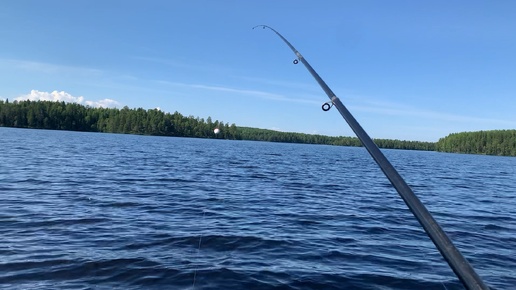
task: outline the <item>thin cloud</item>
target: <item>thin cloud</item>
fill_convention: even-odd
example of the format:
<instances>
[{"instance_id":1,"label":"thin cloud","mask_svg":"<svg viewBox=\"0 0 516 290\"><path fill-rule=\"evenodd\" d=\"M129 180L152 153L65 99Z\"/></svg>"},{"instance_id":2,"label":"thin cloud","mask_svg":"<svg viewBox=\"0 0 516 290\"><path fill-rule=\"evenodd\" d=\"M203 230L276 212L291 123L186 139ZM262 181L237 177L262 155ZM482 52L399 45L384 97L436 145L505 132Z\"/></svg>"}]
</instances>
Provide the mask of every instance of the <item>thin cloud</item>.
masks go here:
<instances>
[{"instance_id":1,"label":"thin cloud","mask_svg":"<svg viewBox=\"0 0 516 290\"><path fill-rule=\"evenodd\" d=\"M402 104L387 102L382 102L365 100L366 105L364 106L358 105L350 106L352 109L363 112L369 112L394 116L407 116L414 117L412 116L436 120L469 123L475 122L476 123L488 123L513 126L516 126L516 123L511 121L496 119L465 116L456 114L451 114L432 111L424 110Z\"/></svg>"},{"instance_id":2,"label":"thin cloud","mask_svg":"<svg viewBox=\"0 0 516 290\"><path fill-rule=\"evenodd\" d=\"M389 102L382 102L367 100L365 100L366 106L354 105L349 106L354 110L365 112L370 112L387 115L402 116L416 116L429 119L445 121L450 121L468 123L474 122L479 123L488 123L512 126L516 126L515 122L497 119L473 117L454 114L450 114L432 111L418 109L407 105ZM176 85L180 85L209 90L230 92L234 93L251 95L267 99L278 101L285 101L321 105L320 101L290 98L283 95L266 92L262 91L238 89L227 87L192 84L181 84L175 83Z\"/></svg>"},{"instance_id":3,"label":"thin cloud","mask_svg":"<svg viewBox=\"0 0 516 290\"><path fill-rule=\"evenodd\" d=\"M91 75L98 76L103 73L101 70L81 67L55 64L42 62L24 60L10 59L0 59L0 64L17 68L29 71L38 72L53 74L58 73L76 73L86 75Z\"/></svg>"},{"instance_id":4,"label":"thin cloud","mask_svg":"<svg viewBox=\"0 0 516 290\"><path fill-rule=\"evenodd\" d=\"M311 84L296 82L292 82L276 80L261 78L254 77L238 76L233 76L236 78L256 83L285 87L290 88L315 91L315 90L319 89L316 83Z\"/></svg>"},{"instance_id":5,"label":"thin cloud","mask_svg":"<svg viewBox=\"0 0 516 290\"><path fill-rule=\"evenodd\" d=\"M133 56L132 59L148 62L150 62L171 67L192 70L208 72L212 72L215 71L219 73L222 71L227 71L227 68L218 66L211 64L209 65L197 63L193 63L189 62L187 63L175 60L151 57L141 56Z\"/></svg>"},{"instance_id":6,"label":"thin cloud","mask_svg":"<svg viewBox=\"0 0 516 290\"><path fill-rule=\"evenodd\" d=\"M488 123L515 127L516 123L511 121L487 118L473 117L419 109L408 105L391 102L379 101L373 100L360 96L350 96L340 97L346 104L346 98L356 104L346 105L354 111L373 113L384 115L404 117L417 117L435 120L468 123ZM313 99L299 98L291 98L281 94L266 92L266 91L242 89L224 86L218 86L195 84L181 83L165 81L154 81L162 84L214 91L219 91L242 95L246 95L274 101L291 102L322 105L321 99L325 101L327 99L316 96L317 100Z\"/></svg>"},{"instance_id":7,"label":"thin cloud","mask_svg":"<svg viewBox=\"0 0 516 290\"><path fill-rule=\"evenodd\" d=\"M177 83L178 82L160 81L154 81L156 82L168 85L186 87L190 88L207 90L214 91L219 91L237 94L242 95L248 95L265 99L278 101L295 102L299 103L318 104L318 102L312 100L292 98L287 97L283 95L263 91L253 90L239 89L230 87L220 86L214 86L197 84Z\"/></svg>"},{"instance_id":8,"label":"thin cloud","mask_svg":"<svg viewBox=\"0 0 516 290\"><path fill-rule=\"evenodd\" d=\"M144 61L149 62L156 63L169 66L184 68L199 68L199 66L194 66L176 61L170 60L171 59L166 59L150 57L137 56L133 56L132 59Z\"/></svg>"},{"instance_id":9,"label":"thin cloud","mask_svg":"<svg viewBox=\"0 0 516 290\"><path fill-rule=\"evenodd\" d=\"M85 100L83 96L79 96L77 97L63 91L43 92L36 90L32 90L29 94L23 95L14 99L17 101L29 100L32 101L50 101L57 102L76 103L85 105L93 107L102 107L107 108L120 106L120 103L114 100L110 99L104 99L96 101Z\"/></svg>"}]
</instances>

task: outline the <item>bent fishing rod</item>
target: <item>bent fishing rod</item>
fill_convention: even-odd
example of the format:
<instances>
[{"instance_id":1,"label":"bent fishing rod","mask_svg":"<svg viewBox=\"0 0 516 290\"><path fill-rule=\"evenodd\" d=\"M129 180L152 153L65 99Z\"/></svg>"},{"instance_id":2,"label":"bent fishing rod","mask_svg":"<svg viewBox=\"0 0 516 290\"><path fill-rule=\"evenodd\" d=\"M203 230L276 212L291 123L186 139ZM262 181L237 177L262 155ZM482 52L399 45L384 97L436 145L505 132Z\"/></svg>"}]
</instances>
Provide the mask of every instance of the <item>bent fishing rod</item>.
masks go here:
<instances>
[{"instance_id":1,"label":"bent fishing rod","mask_svg":"<svg viewBox=\"0 0 516 290\"><path fill-rule=\"evenodd\" d=\"M300 61L315 79L329 98L329 102L323 104L322 109L327 112L331 107L335 106L345 120L349 125L361 142L389 180L432 241L466 289L470 290L477 289L489 289L469 263L452 242L437 222L401 176L365 131L354 117L329 87L300 53L295 49L293 45L276 30L266 25L259 25L252 28L260 27L269 29L278 35L295 54L297 58L293 61L295 65Z\"/></svg>"}]
</instances>

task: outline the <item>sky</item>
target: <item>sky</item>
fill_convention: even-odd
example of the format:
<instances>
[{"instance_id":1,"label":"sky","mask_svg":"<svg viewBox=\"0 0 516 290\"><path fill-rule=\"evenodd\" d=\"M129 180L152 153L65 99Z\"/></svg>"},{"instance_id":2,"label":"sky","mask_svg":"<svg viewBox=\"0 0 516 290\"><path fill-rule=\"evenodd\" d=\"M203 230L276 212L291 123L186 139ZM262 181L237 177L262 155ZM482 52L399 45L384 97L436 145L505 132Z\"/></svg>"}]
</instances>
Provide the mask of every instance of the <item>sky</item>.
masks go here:
<instances>
[{"instance_id":1,"label":"sky","mask_svg":"<svg viewBox=\"0 0 516 290\"><path fill-rule=\"evenodd\" d=\"M266 24L276 29L294 45L347 107L371 137L432 142L451 133L483 130L516 129L516 0L481 1L337 0L318 1L166 0L59 0L0 0L0 100L59 100L92 106L160 109L167 112L217 120L238 125L283 131L336 136L355 136L335 108L325 113L320 106L329 99L301 63L294 65L295 55L271 30L251 29L257 25Z\"/></svg>"}]
</instances>

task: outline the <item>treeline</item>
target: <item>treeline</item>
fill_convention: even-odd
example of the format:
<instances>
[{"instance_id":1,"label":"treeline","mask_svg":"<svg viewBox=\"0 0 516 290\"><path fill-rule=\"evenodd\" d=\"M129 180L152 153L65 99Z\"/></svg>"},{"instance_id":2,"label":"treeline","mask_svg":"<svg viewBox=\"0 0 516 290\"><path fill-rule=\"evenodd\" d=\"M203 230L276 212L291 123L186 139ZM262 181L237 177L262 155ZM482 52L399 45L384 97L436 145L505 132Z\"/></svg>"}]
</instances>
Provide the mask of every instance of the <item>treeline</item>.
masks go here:
<instances>
[{"instance_id":1,"label":"treeline","mask_svg":"<svg viewBox=\"0 0 516 290\"><path fill-rule=\"evenodd\" d=\"M94 108L74 103L43 101L15 101L11 103L7 101L0 101L0 126L26 128L64 130L149 135L186 137L233 139L239 139L236 124L230 125L217 120L213 122L210 117L205 120L190 116L186 117L177 112L172 114L163 112L157 109L145 110L141 108L133 109L126 107L122 109L110 108ZM215 127L221 129L219 134L212 133Z\"/></svg>"},{"instance_id":2,"label":"treeline","mask_svg":"<svg viewBox=\"0 0 516 290\"><path fill-rule=\"evenodd\" d=\"M454 133L440 139L436 144L436 150L441 152L464 153L510 156L516 156L516 130L492 130L488 131L468 132Z\"/></svg>"},{"instance_id":3,"label":"treeline","mask_svg":"<svg viewBox=\"0 0 516 290\"><path fill-rule=\"evenodd\" d=\"M16 101L12 102L0 100L0 126L9 127L99 132L167 136L228 139L314 144L321 144L343 146L362 146L356 137L335 137L313 134L295 133L245 127L238 127L234 124L225 123L217 120L213 121L210 117L206 119L190 116L184 116L178 112L173 113L166 113L157 109L130 109L126 107L121 109L113 108L95 108L73 103L42 101ZM440 139L438 143L384 139L374 139L375 143L381 148L436 151L462 153L516 156L516 130L488 131L455 133ZM212 132L216 128L220 129L219 135Z\"/></svg>"},{"instance_id":4,"label":"treeline","mask_svg":"<svg viewBox=\"0 0 516 290\"><path fill-rule=\"evenodd\" d=\"M345 137L341 136L337 137L327 136L314 134L310 134L286 132L281 132L272 130L244 127L238 127L239 135L241 139L246 140L293 143L318 144L345 146L362 146L358 138L354 137ZM410 141L386 139L374 139L375 143L381 148L390 149L421 150L433 151L435 148L435 143L431 142Z\"/></svg>"},{"instance_id":5,"label":"treeline","mask_svg":"<svg viewBox=\"0 0 516 290\"><path fill-rule=\"evenodd\" d=\"M73 103L42 101L0 101L0 126L26 128L64 130L115 133L186 137L213 138L278 142L333 145L344 146L361 146L360 141L355 137L334 137L312 134L294 133L245 127L238 127L234 124L225 123L218 120L214 121L209 117L205 120L201 118L190 116L186 117L178 112L172 113L165 113L157 109L130 109L126 107L121 109L111 108L95 108ZM420 150L434 150L435 143L429 142L405 141L399 140L378 139L374 141L382 148ZM212 133L215 128L221 129L219 134Z\"/></svg>"}]
</instances>

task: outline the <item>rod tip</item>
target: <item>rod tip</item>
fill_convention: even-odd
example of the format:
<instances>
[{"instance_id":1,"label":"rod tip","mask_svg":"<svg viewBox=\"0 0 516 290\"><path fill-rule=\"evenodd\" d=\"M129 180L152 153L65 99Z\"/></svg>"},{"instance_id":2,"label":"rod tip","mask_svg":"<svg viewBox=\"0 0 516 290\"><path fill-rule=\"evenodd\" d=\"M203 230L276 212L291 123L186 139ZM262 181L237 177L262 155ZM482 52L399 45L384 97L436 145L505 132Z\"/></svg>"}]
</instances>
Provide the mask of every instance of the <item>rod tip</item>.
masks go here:
<instances>
[{"instance_id":1,"label":"rod tip","mask_svg":"<svg viewBox=\"0 0 516 290\"><path fill-rule=\"evenodd\" d=\"M272 29L268 26L266 25L257 25L255 26L251 29L254 29L258 27L262 27L263 29L268 28Z\"/></svg>"}]
</instances>

